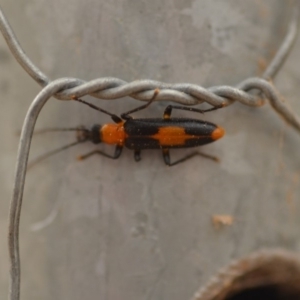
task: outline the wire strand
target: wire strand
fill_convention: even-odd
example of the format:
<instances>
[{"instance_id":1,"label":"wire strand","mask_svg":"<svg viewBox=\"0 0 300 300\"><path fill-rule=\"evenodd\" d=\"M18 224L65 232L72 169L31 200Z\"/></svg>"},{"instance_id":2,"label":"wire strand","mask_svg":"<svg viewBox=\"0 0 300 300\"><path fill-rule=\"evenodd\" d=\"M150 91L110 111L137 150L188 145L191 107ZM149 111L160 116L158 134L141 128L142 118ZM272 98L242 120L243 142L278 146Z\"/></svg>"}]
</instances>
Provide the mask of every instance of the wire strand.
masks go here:
<instances>
[{"instance_id":1,"label":"wire strand","mask_svg":"<svg viewBox=\"0 0 300 300\"><path fill-rule=\"evenodd\" d=\"M20 300L20 282L21 278L19 246L19 227L27 164L34 127L39 114L45 103L53 96L62 100L68 100L88 95L102 99L116 99L126 96L145 101L150 100L154 90L160 88L160 93L155 100L160 101L168 100L187 105L193 105L205 102L215 106L227 106L236 101L252 107L261 107L265 102L265 98L269 100L273 108L291 125L300 133L300 119L282 100L276 89L267 79L273 78L282 66L284 61L288 55L296 38L298 26L299 2L295 0L296 6L296 11L292 16L287 34L281 46L264 74L262 78L250 78L243 81L235 87L227 86L219 86L207 88L198 85L186 83L172 84L149 80L137 80L129 83L121 79L108 77L93 80L88 82L75 78L62 78L52 81L32 62L21 47L13 31L0 8L0 30L15 58L27 73L43 88L33 101L27 113L22 129L18 152L13 193L10 205L8 236L10 267L10 277L9 300ZM251 93L258 90L259 94Z\"/></svg>"}]
</instances>

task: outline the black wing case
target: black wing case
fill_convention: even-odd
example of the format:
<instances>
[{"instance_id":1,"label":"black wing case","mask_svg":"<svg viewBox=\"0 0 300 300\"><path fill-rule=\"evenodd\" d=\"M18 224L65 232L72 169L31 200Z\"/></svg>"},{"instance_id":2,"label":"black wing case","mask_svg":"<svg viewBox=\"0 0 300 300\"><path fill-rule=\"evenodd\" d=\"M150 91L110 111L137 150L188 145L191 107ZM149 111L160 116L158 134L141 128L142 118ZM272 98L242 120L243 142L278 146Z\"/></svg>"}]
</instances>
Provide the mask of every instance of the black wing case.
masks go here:
<instances>
[{"instance_id":1,"label":"black wing case","mask_svg":"<svg viewBox=\"0 0 300 300\"><path fill-rule=\"evenodd\" d=\"M201 120L184 118L175 118L165 119L157 118L149 119L132 119L125 122L124 128L127 135L125 143L125 146L130 149L140 149L138 150L147 149L172 148L179 148L194 147L204 145L213 142L212 134L217 127L215 124ZM179 128L181 129L176 137L177 143L162 144L160 139L164 138L167 139L168 130L163 130L170 127Z\"/></svg>"}]
</instances>

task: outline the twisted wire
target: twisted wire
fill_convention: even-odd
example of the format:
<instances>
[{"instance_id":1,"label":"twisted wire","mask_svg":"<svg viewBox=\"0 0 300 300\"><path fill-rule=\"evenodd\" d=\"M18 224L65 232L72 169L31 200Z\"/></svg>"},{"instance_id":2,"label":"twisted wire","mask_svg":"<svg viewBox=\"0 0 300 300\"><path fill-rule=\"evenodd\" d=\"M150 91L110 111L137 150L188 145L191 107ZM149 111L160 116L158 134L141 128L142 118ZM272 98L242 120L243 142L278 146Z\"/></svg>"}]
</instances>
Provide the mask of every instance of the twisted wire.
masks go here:
<instances>
[{"instance_id":1,"label":"twisted wire","mask_svg":"<svg viewBox=\"0 0 300 300\"><path fill-rule=\"evenodd\" d=\"M229 86L219 86L206 89L200 86L193 84L169 84L161 82L149 80L141 80L128 83L116 78L102 78L86 82L73 78L72 87L56 94L62 99L77 98L87 95L97 96L103 99L115 99L127 96L141 100L150 100L153 94L154 88L159 88L160 92L157 97L157 100L169 100L187 105L192 105L204 102L211 104L213 106L227 106L236 101L254 107L259 107L263 105L267 98L277 113L278 113L293 127L300 133L300 118L287 106L278 92L271 82L258 77L254 77L245 80L240 83L237 88ZM259 94L253 94L252 91L259 91Z\"/></svg>"},{"instance_id":2,"label":"twisted wire","mask_svg":"<svg viewBox=\"0 0 300 300\"><path fill-rule=\"evenodd\" d=\"M283 64L291 49L297 34L300 1L295 1L295 9L285 38L272 61L261 78L250 78L243 81L235 87L227 86L219 86L207 88L198 85L186 83L172 84L149 80L137 80L129 83L121 79L108 77L96 79L88 82L75 78L63 78L52 81L30 60L20 45L0 7L0 29L13 55L26 72L43 88L33 101L27 113L22 129L18 153L13 194L10 208L8 238L10 261L10 279L9 300L20 300L20 279L21 281L19 246L19 226L27 164L33 130L40 111L51 95L61 100L67 100L88 95L102 99L115 99L126 96L145 101L151 98L155 89L159 88L160 92L156 100L161 101L165 100L177 102L186 105L193 105L205 102L215 106L227 106L236 101L252 107L261 107L268 99L274 109L291 125L300 132L300 121L298 116L286 106L273 84L268 80L274 77Z\"/></svg>"},{"instance_id":3,"label":"twisted wire","mask_svg":"<svg viewBox=\"0 0 300 300\"><path fill-rule=\"evenodd\" d=\"M102 99L117 99L122 97L129 96L138 100L149 100L154 89L159 88L165 90L158 95L156 101L162 101L166 100L177 102L186 105L193 105L205 102L215 106L221 104L228 105L235 101L238 101L246 105L253 106L260 106L265 103L260 97L256 97L246 92L242 87L244 82L235 87L223 86L208 88L193 84L186 83L172 84L149 80L140 80L129 83L117 78L107 77L90 81L89 83L79 79L74 85L76 87L67 89L56 94L55 97L62 100L69 100L75 97L83 96L88 94L94 97ZM0 6L0 30L7 43L13 55L26 72L40 85L44 87L50 83L51 81L30 59L20 45L8 21L5 17ZM295 41L297 34L300 3L296 1L292 17L285 38L273 59L261 77L268 80L275 77L288 55Z\"/></svg>"},{"instance_id":4,"label":"twisted wire","mask_svg":"<svg viewBox=\"0 0 300 300\"><path fill-rule=\"evenodd\" d=\"M277 113L278 113L291 125L300 132L300 118L284 104L279 94L275 88L268 80L275 76L287 57L295 41L297 34L300 3L296 2L287 33L281 45L273 59L263 74L262 78L250 78L243 81L235 87L227 86L219 86L207 88L194 84L184 83L173 84L150 80L139 80L131 82L127 82L118 78L107 77L97 79L87 82L81 79L71 78L72 84L55 94L56 98L62 100L69 100L75 97L81 97L88 95L101 99L116 99L128 96L138 100L146 101L150 99L155 89L159 87L160 91L155 101L171 101L186 105L195 105L205 102L213 106L227 106L237 101L245 105L253 107L259 107L265 104L267 98ZM44 87L48 85L51 81L29 58L24 51L18 41L12 29L0 8L0 29L13 55L27 73L39 84ZM253 90L257 90L261 93L252 93Z\"/></svg>"}]
</instances>

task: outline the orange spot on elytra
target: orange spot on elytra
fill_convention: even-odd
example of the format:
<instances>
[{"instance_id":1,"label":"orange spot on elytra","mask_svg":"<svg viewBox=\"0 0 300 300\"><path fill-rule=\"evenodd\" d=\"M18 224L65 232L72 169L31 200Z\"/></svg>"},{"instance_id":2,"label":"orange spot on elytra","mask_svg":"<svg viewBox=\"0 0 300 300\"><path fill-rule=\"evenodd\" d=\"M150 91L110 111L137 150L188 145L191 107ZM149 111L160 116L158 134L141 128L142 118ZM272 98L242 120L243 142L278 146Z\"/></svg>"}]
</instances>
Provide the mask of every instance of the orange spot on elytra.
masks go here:
<instances>
[{"instance_id":1,"label":"orange spot on elytra","mask_svg":"<svg viewBox=\"0 0 300 300\"><path fill-rule=\"evenodd\" d=\"M215 140L219 139L224 136L225 132L225 130L223 128L218 126L212 133L211 136L212 139Z\"/></svg>"},{"instance_id":2,"label":"orange spot on elytra","mask_svg":"<svg viewBox=\"0 0 300 300\"><path fill-rule=\"evenodd\" d=\"M192 138L195 136L191 135L187 135L185 132L185 129L181 127L175 127L169 126L171 127L165 127L159 128L159 129L158 133L151 136L151 138L157 139L159 142L161 146L178 145L184 145L186 139Z\"/></svg>"}]
</instances>

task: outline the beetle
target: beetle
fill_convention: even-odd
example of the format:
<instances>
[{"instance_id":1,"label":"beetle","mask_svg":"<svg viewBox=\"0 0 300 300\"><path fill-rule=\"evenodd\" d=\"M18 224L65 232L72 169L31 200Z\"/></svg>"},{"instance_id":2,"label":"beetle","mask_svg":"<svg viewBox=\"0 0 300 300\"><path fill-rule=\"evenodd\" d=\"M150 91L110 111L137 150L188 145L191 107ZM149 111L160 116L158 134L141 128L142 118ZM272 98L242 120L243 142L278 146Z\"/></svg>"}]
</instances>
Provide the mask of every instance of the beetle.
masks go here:
<instances>
[{"instance_id":1,"label":"beetle","mask_svg":"<svg viewBox=\"0 0 300 300\"><path fill-rule=\"evenodd\" d=\"M189 159L196 155L202 155L212 159L217 159L209 155L198 152L194 152L178 160L171 163L169 149L180 148L186 148L200 146L211 143L223 137L225 130L221 127L209 122L201 120L188 118L173 118L171 115L173 109L185 110L202 113L218 109L222 106L217 106L206 110L202 110L190 107L170 105L166 107L162 118L140 118L134 119L131 114L146 108L153 102L159 93L159 89L156 89L151 99L145 104L129 111L121 114L120 117L94 105L81 99L74 98L72 99L110 116L114 122L102 125L96 124L90 130L84 127L78 128L77 140L80 142L90 141L96 144L102 143L115 145L115 151L112 155L99 150L94 150L77 158L82 160L95 154L101 155L112 159L116 159L120 157L124 146L134 151L134 157L135 161L141 161L141 151L145 149L161 149L165 164L169 166L173 166Z\"/></svg>"},{"instance_id":2,"label":"beetle","mask_svg":"<svg viewBox=\"0 0 300 300\"><path fill-rule=\"evenodd\" d=\"M116 159L120 157L124 146L134 151L134 157L135 161L141 161L141 151L145 149L161 149L165 164L169 166L173 166L183 162L197 155L201 155L205 157L218 161L216 157L196 151L171 163L169 149L187 148L205 145L215 141L221 138L225 133L225 129L210 122L189 118L173 118L171 115L173 109L184 110L201 113L216 110L223 106L218 106L205 110L182 106L168 105L164 111L163 118L140 118L134 119L131 114L146 108L153 102L159 93L159 89L156 89L151 99L145 104L129 111L121 114L120 117L81 99L74 97L72 100L82 103L94 109L110 116L114 123L108 123L103 125L95 124L91 129L81 126L74 128L60 128L40 130L37 134L52 131L76 131L76 135L77 141L45 154L30 163L29 167L50 156L77 144L89 141L95 144L103 143L115 146L114 154L109 154L101 150L94 150L77 158L83 160L95 154L101 155L111 159Z\"/></svg>"}]
</instances>

